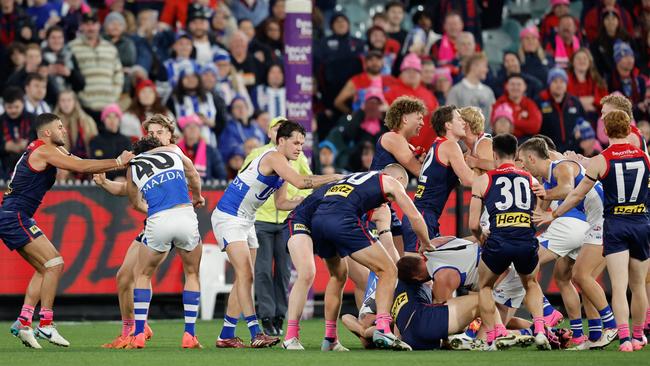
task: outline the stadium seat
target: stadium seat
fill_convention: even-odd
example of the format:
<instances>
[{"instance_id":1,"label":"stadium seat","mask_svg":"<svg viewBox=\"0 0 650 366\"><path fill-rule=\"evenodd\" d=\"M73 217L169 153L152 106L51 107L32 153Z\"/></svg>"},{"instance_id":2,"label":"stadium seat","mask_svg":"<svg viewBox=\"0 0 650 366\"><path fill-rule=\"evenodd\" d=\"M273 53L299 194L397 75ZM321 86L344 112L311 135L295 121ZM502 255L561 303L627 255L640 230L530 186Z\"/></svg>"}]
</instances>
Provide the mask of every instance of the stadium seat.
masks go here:
<instances>
[{"instance_id":1,"label":"stadium seat","mask_svg":"<svg viewBox=\"0 0 650 366\"><path fill-rule=\"evenodd\" d=\"M227 254L221 251L217 245L213 244L203 244L202 255L200 269L200 275L201 295L200 304L201 320L209 320L213 319L214 310L216 302L216 298L219 293L230 293L234 285L226 283L226 272Z\"/></svg>"}]
</instances>

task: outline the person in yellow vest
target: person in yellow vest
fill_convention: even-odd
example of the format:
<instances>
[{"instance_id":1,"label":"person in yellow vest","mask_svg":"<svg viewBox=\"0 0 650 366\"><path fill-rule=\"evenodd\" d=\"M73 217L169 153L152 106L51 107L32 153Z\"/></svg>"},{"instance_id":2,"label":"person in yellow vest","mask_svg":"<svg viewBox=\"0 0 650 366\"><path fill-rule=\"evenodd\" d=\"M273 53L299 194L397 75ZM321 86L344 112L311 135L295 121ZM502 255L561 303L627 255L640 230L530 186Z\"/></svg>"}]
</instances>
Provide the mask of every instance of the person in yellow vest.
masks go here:
<instances>
[{"instance_id":1,"label":"person in yellow vest","mask_svg":"<svg viewBox=\"0 0 650 366\"><path fill-rule=\"evenodd\" d=\"M261 320L264 331L267 335L276 336L282 335L283 324L288 305L287 300L288 287L291 273L291 260L286 246L287 240L285 220L290 212L276 209L274 201L271 197L257 211L256 216L255 227L259 245L255 262L255 294L257 298L258 315ZM287 119L283 117L276 117L269 124L267 134L270 139L269 143L253 150L245 159L243 166L245 167L254 159L266 151L275 147L276 134L280 123ZM302 152L300 156L296 161L290 161L291 166L301 175L312 175L309 162ZM307 197L312 190L300 190L288 184L287 194L289 199L299 196Z\"/></svg>"}]
</instances>

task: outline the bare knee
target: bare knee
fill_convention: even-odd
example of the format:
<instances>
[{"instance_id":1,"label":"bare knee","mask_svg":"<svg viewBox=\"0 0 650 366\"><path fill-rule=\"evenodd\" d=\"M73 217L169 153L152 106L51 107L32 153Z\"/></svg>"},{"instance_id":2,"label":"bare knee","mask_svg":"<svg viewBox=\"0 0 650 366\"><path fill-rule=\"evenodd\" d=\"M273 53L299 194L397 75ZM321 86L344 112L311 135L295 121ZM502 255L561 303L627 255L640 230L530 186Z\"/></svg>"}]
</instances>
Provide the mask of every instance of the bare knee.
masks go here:
<instances>
[{"instance_id":1,"label":"bare knee","mask_svg":"<svg viewBox=\"0 0 650 366\"><path fill-rule=\"evenodd\" d=\"M244 268L237 271L235 276L238 282L240 283L252 285L254 278L253 272L252 268L246 267L244 267Z\"/></svg>"},{"instance_id":2,"label":"bare knee","mask_svg":"<svg viewBox=\"0 0 650 366\"><path fill-rule=\"evenodd\" d=\"M315 273L316 271L314 266L309 266L306 268L304 268L299 271L298 270L297 282L299 281L300 282L307 285L311 285L314 281L315 277Z\"/></svg>"},{"instance_id":3,"label":"bare knee","mask_svg":"<svg viewBox=\"0 0 650 366\"><path fill-rule=\"evenodd\" d=\"M132 268L127 269L123 267L120 267L116 274L116 280L118 288L121 288L130 284L133 283L134 279L134 272Z\"/></svg>"},{"instance_id":4,"label":"bare knee","mask_svg":"<svg viewBox=\"0 0 650 366\"><path fill-rule=\"evenodd\" d=\"M388 262L384 263L380 271L378 271L378 277L380 277L384 276L387 278L397 278L397 268L395 264L391 261L386 261Z\"/></svg>"},{"instance_id":5,"label":"bare knee","mask_svg":"<svg viewBox=\"0 0 650 366\"><path fill-rule=\"evenodd\" d=\"M62 257L58 253L55 257L45 262L42 267L40 273L42 274L49 273L53 273L59 276L63 272L64 268L64 261Z\"/></svg>"}]
</instances>

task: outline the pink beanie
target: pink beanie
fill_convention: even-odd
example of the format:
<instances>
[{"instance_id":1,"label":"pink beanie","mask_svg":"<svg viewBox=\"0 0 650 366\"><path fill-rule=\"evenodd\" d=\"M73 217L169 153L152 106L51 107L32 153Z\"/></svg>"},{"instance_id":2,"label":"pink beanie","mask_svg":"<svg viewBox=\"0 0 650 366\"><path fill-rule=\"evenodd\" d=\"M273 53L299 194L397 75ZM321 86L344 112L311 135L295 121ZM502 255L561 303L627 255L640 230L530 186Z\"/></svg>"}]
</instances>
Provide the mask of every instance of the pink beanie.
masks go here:
<instances>
[{"instance_id":1,"label":"pink beanie","mask_svg":"<svg viewBox=\"0 0 650 366\"><path fill-rule=\"evenodd\" d=\"M421 72L421 61L418 55L414 53L409 53L403 60L401 65L400 67L400 71L403 71L407 69L414 69L419 72Z\"/></svg>"},{"instance_id":2,"label":"pink beanie","mask_svg":"<svg viewBox=\"0 0 650 366\"><path fill-rule=\"evenodd\" d=\"M370 87L368 88L367 88L365 93L364 102L365 102L372 98L376 98L380 100L381 103L386 104L388 104L387 103L384 97L382 89L374 87Z\"/></svg>"},{"instance_id":3,"label":"pink beanie","mask_svg":"<svg viewBox=\"0 0 650 366\"><path fill-rule=\"evenodd\" d=\"M512 124L514 119L513 116L513 110L508 103L503 103L499 105L498 105L495 110L492 119L492 124L493 124L500 118L504 118L508 119Z\"/></svg>"},{"instance_id":4,"label":"pink beanie","mask_svg":"<svg viewBox=\"0 0 650 366\"><path fill-rule=\"evenodd\" d=\"M528 36L533 36L538 39L540 38L539 30L538 29L535 25L531 25L531 26L525 28L520 31L520 39L521 39Z\"/></svg>"},{"instance_id":5,"label":"pink beanie","mask_svg":"<svg viewBox=\"0 0 650 366\"><path fill-rule=\"evenodd\" d=\"M558 5L570 5L570 0L551 0L551 7L554 7Z\"/></svg>"},{"instance_id":6,"label":"pink beanie","mask_svg":"<svg viewBox=\"0 0 650 366\"><path fill-rule=\"evenodd\" d=\"M203 125L203 122L198 115L194 114L191 114L178 118L178 124L181 130L184 130L185 127L190 124L197 124L199 127Z\"/></svg>"},{"instance_id":7,"label":"pink beanie","mask_svg":"<svg viewBox=\"0 0 650 366\"><path fill-rule=\"evenodd\" d=\"M113 113L117 114L120 119L122 118L122 112L118 104L114 103L112 103L103 108L103 109L101 113L101 121L104 121L109 114Z\"/></svg>"},{"instance_id":8,"label":"pink beanie","mask_svg":"<svg viewBox=\"0 0 650 366\"><path fill-rule=\"evenodd\" d=\"M446 67L439 67L435 69L432 83L435 85L438 80L438 79L445 78L451 82L453 83L453 79L450 68Z\"/></svg>"}]
</instances>

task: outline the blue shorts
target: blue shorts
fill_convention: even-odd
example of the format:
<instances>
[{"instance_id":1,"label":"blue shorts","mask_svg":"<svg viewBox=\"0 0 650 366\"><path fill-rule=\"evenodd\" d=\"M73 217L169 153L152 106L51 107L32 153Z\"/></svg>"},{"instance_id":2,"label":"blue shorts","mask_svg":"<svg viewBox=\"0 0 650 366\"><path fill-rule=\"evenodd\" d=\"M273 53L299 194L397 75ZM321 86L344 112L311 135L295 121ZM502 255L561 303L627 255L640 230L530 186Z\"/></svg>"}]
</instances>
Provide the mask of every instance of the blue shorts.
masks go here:
<instances>
[{"instance_id":1,"label":"blue shorts","mask_svg":"<svg viewBox=\"0 0 650 366\"><path fill-rule=\"evenodd\" d=\"M440 348L441 340L448 338L449 311L447 305L435 304L428 305L422 304L406 305L400 312L407 311L406 315L414 311L416 311L408 324L403 331L400 327L401 338L415 350L428 350Z\"/></svg>"},{"instance_id":2,"label":"blue shorts","mask_svg":"<svg viewBox=\"0 0 650 366\"><path fill-rule=\"evenodd\" d=\"M289 239L292 235L303 234L311 236L311 220L303 216L300 211L292 211L289 215L286 220L289 235Z\"/></svg>"},{"instance_id":3,"label":"blue shorts","mask_svg":"<svg viewBox=\"0 0 650 366\"><path fill-rule=\"evenodd\" d=\"M377 240L358 216L347 214L333 214L317 213L312 220L312 236L314 243L314 250L320 257L325 259L333 257L337 255L344 257L363 249L370 247Z\"/></svg>"},{"instance_id":4,"label":"blue shorts","mask_svg":"<svg viewBox=\"0 0 650 366\"><path fill-rule=\"evenodd\" d=\"M16 211L0 211L0 238L10 250L16 250L21 248L28 244L35 239L43 235L42 231L38 227L34 219Z\"/></svg>"},{"instance_id":5,"label":"blue shorts","mask_svg":"<svg viewBox=\"0 0 650 366\"><path fill-rule=\"evenodd\" d=\"M539 261L538 254L538 243L537 239L533 238L527 241L501 240L496 240L489 236L481 252L481 259L493 273L498 275L503 273L512 263L518 273L526 275L532 273L535 269Z\"/></svg>"},{"instance_id":6,"label":"blue shorts","mask_svg":"<svg viewBox=\"0 0 650 366\"><path fill-rule=\"evenodd\" d=\"M402 227L404 244L404 252L417 252L419 248L420 244L416 235L410 223L409 217L404 216L402 223ZM430 239L440 236L438 216L431 212L422 211L421 213L426 223Z\"/></svg>"},{"instance_id":7,"label":"blue shorts","mask_svg":"<svg viewBox=\"0 0 650 366\"><path fill-rule=\"evenodd\" d=\"M643 261L650 257L650 246L648 241L650 232L650 223L647 216L640 216L633 218L605 218L604 223L603 250L603 256L629 250L630 257Z\"/></svg>"}]
</instances>

